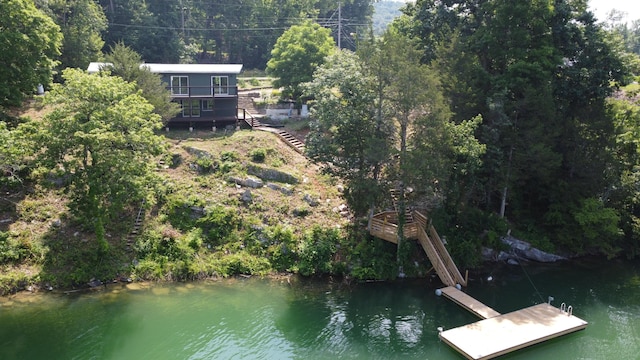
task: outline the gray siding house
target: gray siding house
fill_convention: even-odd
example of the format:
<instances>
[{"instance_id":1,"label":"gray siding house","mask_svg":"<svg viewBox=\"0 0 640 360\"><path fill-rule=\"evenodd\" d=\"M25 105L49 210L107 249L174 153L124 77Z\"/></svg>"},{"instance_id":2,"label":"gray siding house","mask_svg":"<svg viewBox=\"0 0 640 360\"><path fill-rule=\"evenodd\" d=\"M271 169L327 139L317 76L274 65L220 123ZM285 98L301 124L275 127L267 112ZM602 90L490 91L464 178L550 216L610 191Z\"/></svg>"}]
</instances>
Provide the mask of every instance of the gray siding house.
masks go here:
<instances>
[{"instance_id":1,"label":"gray siding house","mask_svg":"<svg viewBox=\"0 0 640 360\"><path fill-rule=\"evenodd\" d=\"M237 122L238 118L238 98L237 77L242 69L242 64L163 64L145 63L140 65L153 73L160 74L171 94L171 99L181 105L181 112L169 121L169 124L176 123L219 125ZM89 74L98 72L107 63L91 62L88 68Z\"/></svg>"}]
</instances>

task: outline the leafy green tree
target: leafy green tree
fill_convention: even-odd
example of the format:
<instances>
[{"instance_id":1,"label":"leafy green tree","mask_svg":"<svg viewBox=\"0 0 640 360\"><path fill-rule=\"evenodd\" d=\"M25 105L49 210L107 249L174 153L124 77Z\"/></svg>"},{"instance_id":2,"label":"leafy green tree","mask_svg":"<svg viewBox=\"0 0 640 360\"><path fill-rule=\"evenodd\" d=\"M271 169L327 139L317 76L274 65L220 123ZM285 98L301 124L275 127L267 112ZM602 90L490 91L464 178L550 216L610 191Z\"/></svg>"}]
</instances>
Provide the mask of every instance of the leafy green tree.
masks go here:
<instances>
[{"instance_id":1,"label":"leafy green tree","mask_svg":"<svg viewBox=\"0 0 640 360\"><path fill-rule=\"evenodd\" d=\"M434 64L443 77L443 88L458 121L481 113L483 122L476 134L487 147L482 167L475 182L476 192L465 197L479 208L501 214L522 227L541 229L559 244L577 249L587 240L580 231L564 231L564 229L582 229L588 222L579 223L581 209L594 207L591 200L606 198L604 191L616 176L612 170L614 139L613 121L606 111L606 99L614 89L613 85L627 82L629 63L620 42L608 34L587 9L587 1L557 1L539 0L515 3L503 0L418 0L414 6L408 6L405 12L409 18L398 20L398 27L419 41L424 52L423 61ZM604 203L602 217L610 218Z\"/></svg>"},{"instance_id":2,"label":"leafy green tree","mask_svg":"<svg viewBox=\"0 0 640 360\"><path fill-rule=\"evenodd\" d=\"M71 199L69 207L72 213L84 223L93 228L102 249L106 251L105 227L126 205L145 198L150 194L154 168L153 157L160 154L164 148L163 140L153 132L161 126L160 116L152 113L152 107L138 92L134 84L125 82L122 78L98 74L90 75L75 69L68 69L63 72L64 84L56 84L46 98L48 104L53 105L53 111L44 118L38 143L44 147L41 152L42 165L65 178L69 182L66 187Z\"/></svg>"},{"instance_id":3,"label":"leafy green tree","mask_svg":"<svg viewBox=\"0 0 640 360\"><path fill-rule=\"evenodd\" d=\"M46 3L52 14L52 17L60 27L63 35L63 42L60 60L60 67L65 68L70 67L86 69L89 63L100 59L102 55L102 50L104 43L101 33L107 29L107 19L104 14L101 7L93 0L51 0Z\"/></svg>"},{"instance_id":4,"label":"leafy green tree","mask_svg":"<svg viewBox=\"0 0 640 360\"><path fill-rule=\"evenodd\" d=\"M373 205L379 205L387 195L390 184L403 194L408 187L414 188L412 200L398 196L398 208L403 209L408 205L432 208L440 204L433 200L441 196L442 190L438 184L455 182L464 187L465 177L472 176L480 166L479 159L485 149L475 138L473 133L480 122L479 118L457 124L450 121L451 114L443 97L435 74L428 66L420 64L420 54L409 39L390 29L381 39L364 39L357 55L343 51L328 57L327 62L319 67L312 82L307 85L308 95L313 97L311 130L307 140L307 152L311 158L321 163L324 169L346 181L345 195L350 206L358 214L362 214ZM403 241L404 211L399 212L398 239L398 262L401 266L406 258L407 242Z\"/></svg>"},{"instance_id":5,"label":"leafy green tree","mask_svg":"<svg viewBox=\"0 0 640 360\"><path fill-rule=\"evenodd\" d=\"M610 163L618 177L610 183L604 199L608 205L618 210L620 217L621 229L623 233L622 247L627 257L632 258L640 256L640 185L640 147L638 141L640 137L640 101L637 95L637 91L628 91L624 97L609 100L611 105L608 110L613 118L616 130L615 162Z\"/></svg>"},{"instance_id":6,"label":"leafy green tree","mask_svg":"<svg viewBox=\"0 0 640 360\"><path fill-rule=\"evenodd\" d=\"M267 64L267 71L277 78L274 82L274 87L284 87L283 95L298 99L302 91L300 84L311 81L314 71L335 48L335 44L330 35L330 31L311 21L307 21L299 25L294 25L282 34L271 53L271 58Z\"/></svg>"},{"instance_id":7,"label":"leafy green tree","mask_svg":"<svg viewBox=\"0 0 640 360\"><path fill-rule=\"evenodd\" d=\"M118 43L111 47L110 53L106 55L106 59L109 64L105 70L109 70L111 74L123 78L125 81L135 83L142 92L142 96L154 107L154 113L159 114L165 123L177 114L180 110L179 104L171 101L170 92L162 81L160 75L151 73L148 69L141 65L143 62L140 55L130 48L121 43Z\"/></svg>"},{"instance_id":8,"label":"leafy green tree","mask_svg":"<svg viewBox=\"0 0 640 360\"><path fill-rule=\"evenodd\" d=\"M25 95L34 93L39 83L46 86L51 83L53 69L57 64L56 60L59 55L62 42L62 36L59 28L51 18L36 8L32 0L7 0L0 2L0 50L0 75L0 107L17 106L21 104Z\"/></svg>"},{"instance_id":9,"label":"leafy green tree","mask_svg":"<svg viewBox=\"0 0 640 360\"><path fill-rule=\"evenodd\" d=\"M100 0L100 4L105 10L105 14L110 24L104 37L106 48L121 42L134 49L146 62L171 63L178 63L185 50L184 42L182 38L182 25L183 7L181 2L169 0L146 1L142 0Z\"/></svg>"},{"instance_id":10,"label":"leafy green tree","mask_svg":"<svg viewBox=\"0 0 640 360\"><path fill-rule=\"evenodd\" d=\"M313 81L307 84L305 95L314 98L312 109L311 131L307 138L306 149L308 157L323 165L323 170L341 179L345 184L345 197L351 209L358 215L364 214L374 204L379 203L384 195L385 188L380 169L390 156L392 134L390 126L380 126L376 113L376 104L375 79L369 76L358 56L346 50L330 55L325 63L316 70Z\"/></svg>"}]
</instances>

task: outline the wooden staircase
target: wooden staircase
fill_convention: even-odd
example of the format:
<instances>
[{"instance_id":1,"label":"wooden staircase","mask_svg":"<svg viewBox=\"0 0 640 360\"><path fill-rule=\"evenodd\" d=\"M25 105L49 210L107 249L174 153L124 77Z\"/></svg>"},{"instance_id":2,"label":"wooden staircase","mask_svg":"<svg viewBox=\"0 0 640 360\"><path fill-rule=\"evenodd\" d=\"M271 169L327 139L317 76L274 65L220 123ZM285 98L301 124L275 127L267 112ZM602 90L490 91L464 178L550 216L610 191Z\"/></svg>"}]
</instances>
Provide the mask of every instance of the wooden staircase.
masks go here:
<instances>
[{"instance_id":1,"label":"wooden staircase","mask_svg":"<svg viewBox=\"0 0 640 360\"><path fill-rule=\"evenodd\" d=\"M143 200L139 209L136 216L133 227L131 231L127 237L127 251L131 251L136 238L139 235L145 215L145 201Z\"/></svg>"},{"instance_id":2,"label":"wooden staircase","mask_svg":"<svg viewBox=\"0 0 640 360\"><path fill-rule=\"evenodd\" d=\"M430 261L436 270L443 283L449 286L454 286L457 284L464 286L468 285L466 279L462 276L433 225L429 223L427 217L418 211L415 211L415 217L420 226L417 226L418 232L418 240L427 254Z\"/></svg>"},{"instance_id":3,"label":"wooden staircase","mask_svg":"<svg viewBox=\"0 0 640 360\"><path fill-rule=\"evenodd\" d=\"M255 116L260 114L260 112L255 106L254 101L254 97L251 92L239 92L238 97L238 108L243 109L252 114Z\"/></svg>"},{"instance_id":4,"label":"wooden staircase","mask_svg":"<svg viewBox=\"0 0 640 360\"><path fill-rule=\"evenodd\" d=\"M286 131L284 130L278 129L276 132L279 137L286 143L299 153L304 155L305 147L304 143Z\"/></svg>"},{"instance_id":5,"label":"wooden staircase","mask_svg":"<svg viewBox=\"0 0 640 360\"><path fill-rule=\"evenodd\" d=\"M393 204L394 208L397 213L399 213L398 204L398 197L400 196L400 192L399 190L394 188L390 191ZM413 221L413 217L411 209L409 207L405 207L404 211L405 219L405 223L412 223Z\"/></svg>"},{"instance_id":6,"label":"wooden staircase","mask_svg":"<svg viewBox=\"0 0 640 360\"><path fill-rule=\"evenodd\" d=\"M455 286L459 284L462 286L467 286L467 281L461 274L458 269L437 232L426 216L418 211L414 210L411 215L412 222L407 222L404 228L404 235L406 239L413 240L418 240L442 282L448 286ZM371 235L396 244L398 243L397 224L397 212L385 212L374 215L371 220L369 228Z\"/></svg>"}]
</instances>

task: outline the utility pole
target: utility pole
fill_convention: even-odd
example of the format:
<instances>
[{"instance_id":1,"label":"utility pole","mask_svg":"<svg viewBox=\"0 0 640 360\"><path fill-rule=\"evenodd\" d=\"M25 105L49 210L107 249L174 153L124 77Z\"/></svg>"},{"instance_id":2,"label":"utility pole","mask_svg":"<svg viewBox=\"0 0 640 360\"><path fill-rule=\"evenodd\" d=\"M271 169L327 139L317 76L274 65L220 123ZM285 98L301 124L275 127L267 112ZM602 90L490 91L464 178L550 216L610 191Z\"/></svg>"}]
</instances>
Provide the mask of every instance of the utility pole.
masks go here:
<instances>
[{"instance_id":1,"label":"utility pole","mask_svg":"<svg viewBox=\"0 0 640 360\"><path fill-rule=\"evenodd\" d=\"M183 7L182 2L182 0L180 0L181 21L182 34L183 39L184 41L185 36L185 20L184 15L185 7Z\"/></svg>"},{"instance_id":2,"label":"utility pole","mask_svg":"<svg viewBox=\"0 0 640 360\"><path fill-rule=\"evenodd\" d=\"M338 34L337 41L338 49L341 49L341 32L342 34L341 25L342 20L341 17L341 4L342 3L338 2Z\"/></svg>"}]
</instances>

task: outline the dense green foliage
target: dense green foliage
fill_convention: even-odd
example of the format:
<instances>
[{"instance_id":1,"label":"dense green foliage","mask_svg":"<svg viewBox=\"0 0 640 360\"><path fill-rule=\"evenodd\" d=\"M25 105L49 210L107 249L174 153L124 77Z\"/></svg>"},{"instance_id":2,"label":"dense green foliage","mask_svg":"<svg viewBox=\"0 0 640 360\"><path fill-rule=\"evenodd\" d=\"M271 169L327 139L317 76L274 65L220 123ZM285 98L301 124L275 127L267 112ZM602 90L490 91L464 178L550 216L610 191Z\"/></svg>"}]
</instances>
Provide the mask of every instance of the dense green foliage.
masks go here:
<instances>
[{"instance_id":1,"label":"dense green foliage","mask_svg":"<svg viewBox=\"0 0 640 360\"><path fill-rule=\"evenodd\" d=\"M109 26L105 35L106 47L121 42L138 52L146 62L205 62L242 63L249 69L264 69L277 39L290 27L311 19L331 29L331 35L336 41L340 33L343 46L354 48L353 34L365 31L372 13L371 0L341 0L342 21L339 27L337 14L338 4L332 0L295 0L273 1L252 0L242 1L216 1L190 0L175 1L161 0L150 1L134 0L99 0L109 21Z\"/></svg>"},{"instance_id":2,"label":"dense green foliage","mask_svg":"<svg viewBox=\"0 0 640 360\"><path fill-rule=\"evenodd\" d=\"M110 71L112 75L120 77L126 81L136 84L137 88L142 91L142 95L153 107L154 113L160 115L163 121L166 122L180 112L180 105L171 101L170 92L163 83L160 75L151 73L148 69L141 65L143 62L141 56L130 48L120 43L111 47L110 51L106 56L106 62L110 64L104 70Z\"/></svg>"},{"instance_id":3,"label":"dense green foliage","mask_svg":"<svg viewBox=\"0 0 640 360\"><path fill-rule=\"evenodd\" d=\"M420 0L405 9L405 17L397 21L395 26L418 42L423 50L422 61L434 65L443 80L444 97L448 99L456 122L481 113L483 120L475 134L487 148L481 167L467 184L462 200L468 206L503 216L525 239L530 233L546 234L558 248L578 253L601 252L612 255L631 245L621 246L619 229L626 227L618 221L621 209L609 201L621 174L614 166L616 130L606 100L618 85L629 81L631 58L625 55L624 49L587 10L586 1L554 2L544 0L518 3L506 1L444 1ZM459 205L446 200L447 212L454 214Z\"/></svg>"},{"instance_id":4,"label":"dense green foliage","mask_svg":"<svg viewBox=\"0 0 640 360\"><path fill-rule=\"evenodd\" d=\"M106 245L103 226L132 201L145 199L151 190L154 164L150 160L164 149L162 139L153 132L161 126L159 116L152 113L152 106L138 94L134 84L125 82L122 78L99 75L90 75L78 70L68 69L63 73L64 85L57 85L46 97L47 102L54 106L54 110L46 116L37 137L37 146L44 146L41 153L41 163L48 171L66 179L68 192L72 200L70 206L73 214L95 230L97 239Z\"/></svg>"},{"instance_id":5,"label":"dense green foliage","mask_svg":"<svg viewBox=\"0 0 640 360\"><path fill-rule=\"evenodd\" d=\"M274 87L284 87L283 95L296 99L301 95L300 84L310 81L316 68L323 63L325 58L334 50L335 44L330 35L330 31L310 21L308 21L300 25L293 26L282 34L278 39L271 53L271 58L267 64L267 72L277 78L274 82Z\"/></svg>"},{"instance_id":6,"label":"dense green foliage","mask_svg":"<svg viewBox=\"0 0 640 360\"><path fill-rule=\"evenodd\" d=\"M63 35L63 41L60 59L60 69L64 69L68 67L86 69L90 62L99 60L102 56L102 49L104 45L102 34L107 28L107 20L99 4L92 0L52 0L45 2L41 8L44 12L51 13L54 21L59 25Z\"/></svg>"},{"instance_id":7,"label":"dense green foliage","mask_svg":"<svg viewBox=\"0 0 640 360\"><path fill-rule=\"evenodd\" d=\"M369 23L371 0L343 1L340 40L355 51L335 51L338 29L334 1L309 0L218 2L191 0L176 1L104 0L97 3L88 0L48 1L11 0L0 2L0 42L6 50L0 56L0 108L18 104L40 84L48 85L56 68L79 67L102 57L113 64L107 72L90 76L76 69L59 71L60 81L45 98L51 112L37 121L2 116L0 123L0 185L7 196L0 198L0 210L11 213L10 222L41 224L41 234L4 225L0 234L0 266L5 278L0 293L32 280L74 285L98 276L105 279L124 273L147 279L181 279L288 271L306 275L339 274L361 279L394 277L400 264L408 275L420 275L424 256L412 242L403 241L404 213L399 214L400 247L379 241L365 233L362 216L380 209L412 207L426 209L459 264L478 265L482 246L501 248L500 238L509 231L545 250L573 254L594 253L635 257L640 253L639 171L640 106L637 84L628 85L640 71L638 23L622 24L613 15L608 23L597 23L584 1L421 0L405 5L403 15L380 37L369 36L359 24ZM176 189L168 179L160 185L153 171L160 162L184 167L178 154L162 154L166 143L154 131L177 110L158 78L138 65L145 62L238 62L249 68L267 68L289 97L307 96L312 112L306 154L344 187L342 195L355 217L351 228L309 226L300 231L262 213L266 205L291 218L309 218L316 212L311 204L261 203L236 197L212 202L195 195L233 176L265 172L286 162L262 146L240 151L229 147L213 155L195 157L188 167L198 188ZM133 255L125 254L122 244L129 229L121 218L134 212L144 198L158 213L131 245ZM13 270L25 264L41 266L43 272L30 276ZM47 192L57 200L43 206L33 199ZM288 185L300 181L286 173L280 180ZM392 205L389 188L401 194ZM129 267L130 255L140 260Z\"/></svg>"},{"instance_id":8,"label":"dense green foliage","mask_svg":"<svg viewBox=\"0 0 640 360\"><path fill-rule=\"evenodd\" d=\"M389 199L389 188L397 189L401 195L411 187L411 198L398 197L398 209L408 206L432 208L441 204L442 192L454 187L448 184L461 183L477 170L484 147L473 137L473 131L480 122L479 118L455 124L448 119L450 113L442 96L437 78L432 70L419 62L420 55L407 38L392 30L385 33L382 38L363 42L361 51L357 54L344 51L331 57L317 71L312 82L307 85L309 95L314 98L311 127L307 145L307 154L322 165L325 171L341 179L346 184L345 197L354 213L360 215ZM399 265L405 265L411 246L401 239L398 254ZM398 237L403 240L404 214L400 214ZM452 190L448 195L456 196Z\"/></svg>"},{"instance_id":9,"label":"dense green foliage","mask_svg":"<svg viewBox=\"0 0 640 360\"><path fill-rule=\"evenodd\" d=\"M9 0L0 2L0 62L0 108L21 105L24 96L35 93L36 89L39 84L46 86L51 82L53 68L57 64L62 42L62 35L59 28L52 19L35 7L32 0Z\"/></svg>"}]
</instances>

